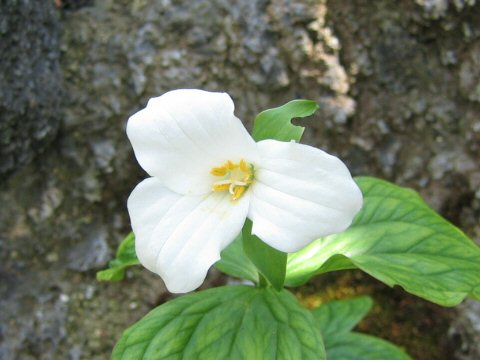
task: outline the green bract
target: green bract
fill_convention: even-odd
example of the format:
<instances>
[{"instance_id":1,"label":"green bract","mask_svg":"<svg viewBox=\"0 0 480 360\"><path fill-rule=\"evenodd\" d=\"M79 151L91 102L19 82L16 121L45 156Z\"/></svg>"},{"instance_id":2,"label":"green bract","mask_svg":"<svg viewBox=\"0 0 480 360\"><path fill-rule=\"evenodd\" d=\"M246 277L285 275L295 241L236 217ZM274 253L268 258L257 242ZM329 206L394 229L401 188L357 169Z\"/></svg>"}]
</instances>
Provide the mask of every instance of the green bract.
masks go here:
<instances>
[{"instance_id":1,"label":"green bract","mask_svg":"<svg viewBox=\"0 0 480 360\"><path fill-rule=\"evenodd\" d=\"M169 302L155 309L134 325L125 331L115 348L112 356L113 360L141 359L145 360L170 359L263 359L311 359L319 360L326 359L322 337L312 314L298 303L294 296L287 291L277 292L273 290L242 286L228 286L192 293Z\"/></svg>"}]
</instances>

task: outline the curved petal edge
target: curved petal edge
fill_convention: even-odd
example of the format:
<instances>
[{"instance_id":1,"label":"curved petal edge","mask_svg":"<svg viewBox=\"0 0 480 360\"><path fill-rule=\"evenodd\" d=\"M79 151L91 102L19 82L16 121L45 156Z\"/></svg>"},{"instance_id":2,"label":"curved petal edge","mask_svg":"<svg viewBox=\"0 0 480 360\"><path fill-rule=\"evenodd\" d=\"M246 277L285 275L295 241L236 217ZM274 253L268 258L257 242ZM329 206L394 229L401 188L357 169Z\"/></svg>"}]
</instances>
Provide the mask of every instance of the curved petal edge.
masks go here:
<instances>
[{"instance_id":1,"label":"curved petal edge","mask_svg":"<svg viewBox=\"0 0 480 360\"><path fill-rule=\"evenodd\" d=\"M240 232L245 220L248 211L249 197L245 196L236 202L231 202L229 194L212 193L204 196L183 196L172 192L162 185L158 179L150 178L141 182L133 191L128 201L128 209L131 217L132 227L136 237L136 252L141 263L149 270L160 275L169 291L173 293L182 293L192 291L202 284L210 268L220 257L220 253Z\"/></svg>"},{"instance_id":2,"label":"curved petal edge","mask_svg":"<svg viewBox=\"0 0 480 360\"><path fill-rule=\"evenodd\" d=\"M349 226L362 206L363 197L361 192L344 163L338 158L323 151L307 145L269 140L265 140L258 143L261 158L259 167L255 173L255 182L252 187L252 198L248 217L253 221L252 232L274 248L286 252L296 252L318 238L343 231Z\"/></svg>"}]
</instances>

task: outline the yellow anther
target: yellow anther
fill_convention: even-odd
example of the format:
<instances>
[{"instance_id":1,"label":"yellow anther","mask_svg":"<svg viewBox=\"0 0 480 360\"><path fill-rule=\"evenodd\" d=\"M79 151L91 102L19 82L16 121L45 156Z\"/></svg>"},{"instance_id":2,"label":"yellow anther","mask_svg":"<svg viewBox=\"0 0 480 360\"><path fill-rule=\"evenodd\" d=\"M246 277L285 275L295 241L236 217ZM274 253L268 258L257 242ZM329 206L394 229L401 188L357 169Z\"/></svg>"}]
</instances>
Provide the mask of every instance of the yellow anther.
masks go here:
<instances>
[{"instance_id":1,"label":"yellow anther","mask_svg":"<svg viewBox=\"0 0 480 360\"><path fill-rule=\"evenodd\" d=\"M234 170L237 166L236 164L229 160L228 160L226 164L224 166L229 170Z\"/></svg>"},{"instance_id":2,"label":"yellow anther","mask_svg":"<svg viewBox=\"0 0 480 360\"><path fill-rule=\"evenodd\" d=\"M228 171L226 167L224 166L220 167L213 168L210 172L211 174L215 176L224 176L226 175Z\"/></svg>"},{"instance_id":3,"label":"yellow anther","mask_svg":"<svg viewBox=\"0 0 480 360\"><path fill-rule=\"evenodd\" d=\"M222 191L229 190L231 184L229 183L214 183L212 187L212 190L216 192Z\"/></svg>"},{"instance_id":4,"label":"yellow anther","mask_svg":"<svg viewBox=\"0 0 480 360\"><path fill-rule=\"evenodd\" d=\"M210 172L213 176L223 177L223 179L214 183L212 186L212 191L218 192L223 191L229 191L232 200L234 201L240 198L245 192L253 181L254 175L254 167L242 158L239 163L235 163L229 160L219 167L212 168Z\"/></svg>"},{"instance_id":5,"label":"yellow anther","mask_svg":"<svg viewBox=\"0 0 480 360\"><path fill-rule=\"evenodd\" d=\"M242 159L239 164L240 170L246 173L249 173L249 167L247 162L243 159Z\"/></svg>"},{"instance_id":6,"label":"yellow anther","mask_svg":"<svg viewBox=\"0 0 480 360\"><path fill-rule=\"evenodd\" d=\"M233 200L237 200L238 199L242 196L246 189L246 187L244 186L235 186L234 189L231 199Z\"/></svg>"}]
</instances>

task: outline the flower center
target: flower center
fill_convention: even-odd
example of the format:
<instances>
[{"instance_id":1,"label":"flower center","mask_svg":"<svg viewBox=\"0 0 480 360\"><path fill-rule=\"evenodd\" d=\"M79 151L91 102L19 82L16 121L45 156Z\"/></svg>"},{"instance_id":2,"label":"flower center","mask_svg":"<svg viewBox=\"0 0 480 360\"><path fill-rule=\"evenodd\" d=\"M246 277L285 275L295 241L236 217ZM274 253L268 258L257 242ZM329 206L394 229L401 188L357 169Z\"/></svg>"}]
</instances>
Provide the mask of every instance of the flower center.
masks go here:
<instances>
[{"instance_id":1,"label":"flower center","mask_svg":"<svg viewBox=\"0 0 480 360\"><path fill-rule=\"evenodd\" d=\"M234 201L240 198L245 192L253 181L254 177L254 169L253 165L248 163L242 158L238 164L229 160L222 166L213 168L210 172L213 176L222 177L222 179L213 183L212 191L217 192L228 190L231 195L231 199Z\"/></svg>"}]
</instances>

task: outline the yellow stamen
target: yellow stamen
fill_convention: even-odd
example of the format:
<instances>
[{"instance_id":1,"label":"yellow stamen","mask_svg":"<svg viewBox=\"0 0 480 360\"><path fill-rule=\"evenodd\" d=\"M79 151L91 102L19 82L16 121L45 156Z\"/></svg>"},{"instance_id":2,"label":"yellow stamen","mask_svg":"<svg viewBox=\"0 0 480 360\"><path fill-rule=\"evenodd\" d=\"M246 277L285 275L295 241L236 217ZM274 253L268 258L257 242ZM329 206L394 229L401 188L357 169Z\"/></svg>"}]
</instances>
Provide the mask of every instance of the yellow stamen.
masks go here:
<instances>
[{"instance_id":1,"label":"yellow stamen","mask_svg":"<svg viewBox=\"0 0 480 360\"><path fill-rule=\"evenodd\" d=\"M237 166L236 164L229 160L228 160L226 164L224 166L229 170L234 170Z\"/></svg>"},{"instance_id":2,"label":"yellow stamen","mask_svg":"<svg viewBox=\"0 0 480 360\"><path fill-rule=\"evenodd\" d=\"M232 195L231 199L235 201L241 197L245 191L246 187L244 186L236 186L234 189L234 193Z\"/></svg>"},{"instance_id":3,"label":"yellow stamen","mask_svg":"<svg viewBox=\"0 0 480 360\"><path fill-rule=\"evenodd\" d=\"M232 201L238 200L245 192L253 181L254 177L254 167L242 158L238 163L234 163L233 161L229 160L219 167L214 167L209 173L215 176L223 177L223 179L214 183L212 186L212 191L218 192L223 191L230 191Z\"/></svg>"},{"instance_id":4,"label":"yellow stamen","mask_svg":"<svg viewBox=\"0 0 480 360\"><path fill-rule=\"evenodd\" d=\"M229 190L230 184L231 183L224 183L226 184L218 183L214 183L212 187L212 190L216 192L222 191Z\"/></svg>"},{"instance_id":5,"label":"yellow stamen","mask_svg":"<svg viewBox=\"0 0 480 360\"><path fill-rule=\"evenodd\" d=\"M244 172L244 173L248 173L249 171L248 165L246 161L243 159L242 158L239 164L240 170Z\"/></svg>"},{"instance_id":6,"label":"yellow stamen","mask_svg":"<svg viewBox=\"0 0 480 360\"><path fill-rule=\"evenodd\" d=\"M225 166L221 166L223 167L218 167L214 168L210 171L210 175L211 174L215 176L225 176L227 174L227 170Z\"/></svg>"}]
</instances>

